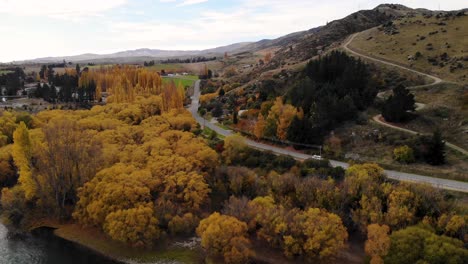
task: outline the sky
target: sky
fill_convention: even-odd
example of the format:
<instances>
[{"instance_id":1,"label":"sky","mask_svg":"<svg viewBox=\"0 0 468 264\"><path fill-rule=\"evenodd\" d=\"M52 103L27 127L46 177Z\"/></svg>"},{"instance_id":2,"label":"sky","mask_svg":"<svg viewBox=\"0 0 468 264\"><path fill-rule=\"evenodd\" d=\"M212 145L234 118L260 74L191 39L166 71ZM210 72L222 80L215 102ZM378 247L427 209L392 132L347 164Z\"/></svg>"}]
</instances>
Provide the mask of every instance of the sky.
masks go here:
<instances>
[{"instance_id":1,"label":"sky","mask_svg":"<svg viewBox=\"0 0 468 264\"><path fill-rule=\"evenodd\" d=\"M371 9L387 1L370 0L152 0L0 0L0 62L6 62L52 56L66 56L87 53L103 54L142 48L177 50L194 50L212 48L239 42L276 38L293 32L305 30L325 24L330 21L344 17L360 9ZM393 3L398 3L415 8L421 7L431 9L454 10L468 7L464 0L393 0Z\"/></svg>"}]
</instances>

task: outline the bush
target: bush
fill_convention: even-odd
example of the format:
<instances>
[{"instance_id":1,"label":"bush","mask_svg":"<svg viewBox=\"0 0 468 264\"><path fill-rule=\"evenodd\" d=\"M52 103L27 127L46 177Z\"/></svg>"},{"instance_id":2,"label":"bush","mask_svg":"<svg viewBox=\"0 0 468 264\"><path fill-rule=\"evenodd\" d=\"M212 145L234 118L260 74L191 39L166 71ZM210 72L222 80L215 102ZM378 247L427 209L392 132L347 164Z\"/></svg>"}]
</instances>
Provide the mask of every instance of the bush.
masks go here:
<instances>
[{"instance_id":1,"label":"bush","mask_svg":"<svg viewBox=\"0 0 468 264\"><path fill-rule=\"evenodd\" d=\"M402 163L408 163L406 164L415 163L414 150L406 145L394 149L393 154L394 159L399 162Z\"/></svg>"},{"instance_id":2,"label":"bush","mask_svg":"<svg viewBox=\"0 0 468 264\"><path fill-rule=\"evenodd\" d=\"M173 234L191 235L192 234L199 223L199 219L191 213L186 213L188 214L184 214L181 218L180 216L176 216L173 218L171 220L168 224L169 231Z\"/></svg>"}]
</instances>

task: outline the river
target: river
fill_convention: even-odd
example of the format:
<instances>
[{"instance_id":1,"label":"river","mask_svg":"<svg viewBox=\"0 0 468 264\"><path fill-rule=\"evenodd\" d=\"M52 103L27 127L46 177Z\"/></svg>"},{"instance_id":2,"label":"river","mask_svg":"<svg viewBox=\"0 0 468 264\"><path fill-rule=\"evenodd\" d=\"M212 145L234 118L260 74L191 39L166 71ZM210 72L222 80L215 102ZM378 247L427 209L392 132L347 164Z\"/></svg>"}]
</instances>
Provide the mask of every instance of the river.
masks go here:
<instances>
[{"instance_id":1,"label":"river","mask_svg":"<svg viewBox=\"0 0 468 264\"><path fill-rule=\"evenodd\" d=\"M48 229L44 229L36 231L32 234L17 236L12 236L4 225L0 223L0 264L117 264L115 262L96 254L82 247L76 245L70 242L54 236L52 230Z\"/></svg>"}]
</instances>

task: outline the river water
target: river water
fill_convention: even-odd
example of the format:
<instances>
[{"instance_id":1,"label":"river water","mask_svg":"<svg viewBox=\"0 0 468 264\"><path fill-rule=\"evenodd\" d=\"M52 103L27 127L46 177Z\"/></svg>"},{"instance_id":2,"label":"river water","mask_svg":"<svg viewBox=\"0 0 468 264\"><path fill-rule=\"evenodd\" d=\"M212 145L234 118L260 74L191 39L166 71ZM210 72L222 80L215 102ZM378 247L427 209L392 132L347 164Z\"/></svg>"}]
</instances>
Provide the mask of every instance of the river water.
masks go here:
<instances>
[{"instance_id":1,"label":"river water","mask_svg":"<svg viewBox=\"0 0 468 264\"><path fill-rule=\"evenodd\" d=\"M53 235L52 230L48 229L39 230L29 235L13 236L4 225L0 223L0 264L116 264L116 262L110 260L81 247Z\"/></svg>"}]
</instances>

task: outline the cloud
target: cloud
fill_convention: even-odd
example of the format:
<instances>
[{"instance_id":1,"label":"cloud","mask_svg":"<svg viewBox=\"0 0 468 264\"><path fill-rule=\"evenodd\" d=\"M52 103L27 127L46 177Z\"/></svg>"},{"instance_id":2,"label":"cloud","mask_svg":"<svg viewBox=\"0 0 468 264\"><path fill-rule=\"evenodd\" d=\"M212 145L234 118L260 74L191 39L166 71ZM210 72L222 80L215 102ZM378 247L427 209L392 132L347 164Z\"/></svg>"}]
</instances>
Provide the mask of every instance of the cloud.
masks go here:
<instances>
[{"instance_id":1,"label":"cloud","mask_svg":"<svg viewBox=\"0 0 468 264\"><path fill-rule=\"evenodd\" d=\"M0 0L0 14L3 13L19 16L46 16L54 18L69 19L73 19L99 15L104 12L126 4L127 0L81 0L79 1L61 0Z\"/></svg>"},{"instance_id":2,"label":"cloud","mask_svg":"<svg viewBox=\"0 0 468 264\"><path fill-rule=\"evenodd\" d=\"M159 0L159 2L164 3L171 3L180 2L176 5L177 7L188 6L208 2L208 0L184 0L179 2L178 0Z\"/></svg>"},{"instance_id":3,"label":"cloud","mask_svg":"<svg viewBox=\"0 0 468 264\"><path fill-rule=\"evenodd\" d=\"M186 6L198 4L208 2L208 0L184 0L183 2L177 5L178 6Z\"/></svg>"},{"instance_id":4,"label":"cloud","mask_svg":"<svg viewBox=\"0 0 468 264\"><path fill-rule=\"evenodd\" d=\"M112 22L108 25L116 32L110 41L120 43L124 46L130 46L132 42L135 47L144 47L168 49L193 49L208 48L243 41L254 41L263 38L273 38L301 30L306 30L324 24L333 18L337 19L349 14L353 4L339 3L335 2L319 3L315 1L305 0L286 1L278 0L240 0L237 5L222 11L209 8L204 9L191 18L169 23L164 23L155 20L142 22L122 23ZM167 2L172 0L159 0Z\"/></svg>"},{"instance_id":5,"label":"cloud","mask_svg":"<svg viewBox=\"0 0 468 264\"><path fill-rule=\"evenodd\" d=\"M203 49L245 41L255 41L264 38L274 38L294 32L309 29L343 17L361 9L372 9L386 0L357 0L353 1L331 0L252 0L208 1L208 4L196 6L201 0L147 0L143 1L111 0L0 0L0 17L4 19L0 25L0 35L9 37L2 39L2 48L0 52L0 61L60 55L70 55L84 53L106 53L139 48L176 49ZM396 2L415 8L419 7L437 9L439 0L397 0ZM450 10L465 8L466 4L459 0L445 0L441 5L441 9ZM72 30L64 23L58 23L49 17L80 21ZM169 14L166 10L177 10L176 6L184 4L183 12L173 11ZM83 23L81 19L99 15L98 19L88 19ZM31 40L41 39L31 46ZM108 12L125 5L116 12ZM21 16L35 16L27 20ZM142 15L142 11L155 15Z\"/></svg>"}]
</instances>

